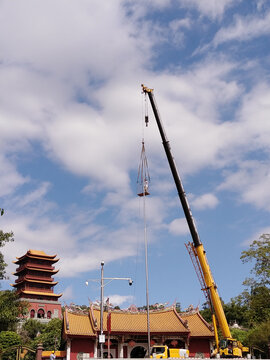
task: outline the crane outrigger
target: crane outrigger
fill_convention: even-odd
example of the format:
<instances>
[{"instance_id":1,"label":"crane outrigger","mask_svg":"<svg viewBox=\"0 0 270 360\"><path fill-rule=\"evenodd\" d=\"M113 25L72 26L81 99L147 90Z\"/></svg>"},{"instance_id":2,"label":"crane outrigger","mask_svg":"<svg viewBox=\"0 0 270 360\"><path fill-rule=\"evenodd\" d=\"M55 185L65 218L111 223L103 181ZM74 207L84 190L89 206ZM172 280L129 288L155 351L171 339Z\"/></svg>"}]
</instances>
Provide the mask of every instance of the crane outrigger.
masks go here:
<instances>
[{"instance_id":1,"label":"crane outrigger","mask_svg":"<svg viewBox=\"0 0 270 360\"><path fill-rule=\"evenodd\" d=\"M198 260L198 262L205 286L205 290L209 301L214 329L216 346L213 356L218 354L222 357L234 357L241 358L245 354L249 352L249 348L245 347L238 341L232 337L219 295L207 260L205 251L197 230L188 202L171 150L157 107L152 89L142 85L142 92L148 95L161 137L164 148L167 158L174 180L182 207L186 218L193 242L193 244L189 243L194 253ZM223 338L219 342L217 328L217 321L223 336ZM148 122L148 115L147 117L147 124Z\"/></svg>"}]
</instances>

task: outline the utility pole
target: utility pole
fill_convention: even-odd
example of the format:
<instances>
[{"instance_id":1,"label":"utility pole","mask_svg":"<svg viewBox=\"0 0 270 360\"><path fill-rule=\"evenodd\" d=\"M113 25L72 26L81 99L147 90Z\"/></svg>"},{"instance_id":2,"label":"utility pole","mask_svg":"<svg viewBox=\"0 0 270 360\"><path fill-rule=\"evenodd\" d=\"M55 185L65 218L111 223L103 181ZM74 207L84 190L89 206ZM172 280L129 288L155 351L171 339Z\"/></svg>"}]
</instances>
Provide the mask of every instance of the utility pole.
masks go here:
<instances>
[{"instance_id":1,"label":"utility pole","mask_svg":"<svg viewBox=\"0 0 270 360\"><path fill-rule=\"evenodd\" d=\"M99 279L90 279L85 282L85 283L88 287L89 281L98 282L100 283L100 333L99 337L100 351L100 356L103 360L104 351L104 347L103 346L105 342L105 337L103 329L104 301L104 287L108 284L114 280L127 280L130 286L133 284L133 280L130 278L115 278L117 277L111 278L104 278L104 261L101 261L101 278ZM105 283L104 284L104 280L109 280Z\"/></svg>"}]
</instances>

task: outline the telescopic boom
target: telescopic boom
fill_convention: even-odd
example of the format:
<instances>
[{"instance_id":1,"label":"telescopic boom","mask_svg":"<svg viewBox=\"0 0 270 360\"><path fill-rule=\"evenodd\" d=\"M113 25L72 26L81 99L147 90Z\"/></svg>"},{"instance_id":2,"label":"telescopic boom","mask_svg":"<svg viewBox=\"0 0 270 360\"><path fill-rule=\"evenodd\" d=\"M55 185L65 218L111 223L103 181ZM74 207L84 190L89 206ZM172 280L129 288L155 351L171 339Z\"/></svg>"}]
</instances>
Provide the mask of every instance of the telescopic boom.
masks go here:
<instances>
[{"instance_id":1,"label":"telescopic boom","mask_svg":"<svg viewBox=\"0 0 270 360\"><path fill-rule=\"evenodd\" d=\"M188 202L174 159L172 155L170 145L165 133L157 107L153 93L153 89L150 89L143 85L142 86L142 91L148 95L154 114L159 130L164 148L175 183L182 206L190 231L199 261L203 272L204 278L216 316L223 335L226 338L231 338L231 334L224 312L220 298L217 291L217 287L214 281L206 256L205 251L199 237L198 233Z\"/></svg>"}]
</instances>

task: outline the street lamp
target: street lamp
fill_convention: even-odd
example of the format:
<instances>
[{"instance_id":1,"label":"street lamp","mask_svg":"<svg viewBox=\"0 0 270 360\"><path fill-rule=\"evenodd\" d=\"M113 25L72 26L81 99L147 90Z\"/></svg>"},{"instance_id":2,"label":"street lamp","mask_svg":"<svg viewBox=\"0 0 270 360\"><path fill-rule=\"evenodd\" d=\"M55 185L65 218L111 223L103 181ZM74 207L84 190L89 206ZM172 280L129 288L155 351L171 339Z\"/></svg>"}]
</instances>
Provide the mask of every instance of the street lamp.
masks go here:
<instances>
[{"instance_id":1,"label":"street lamp","mask_svg":"<svg viewBox=\"0 0 270 360\"><path fill-rule=\"evenodd\" d=\"M133 284L133 280L130 278L119 278L115 277L111 278L104 278L104 261L101 261L101 278L99 279L90 279L84 283L88 286L90 280L91 281L96 282L100 282L101 293L100 298L100 332L99 339L101 356L99 357L103 358L103 345L105 342L105 336L103 333L103 320L104 300L104 287L114 280L127 280L130 286ZM104 280L109 280L105 283L104 284Z\"/></svg>"}]
</instances>

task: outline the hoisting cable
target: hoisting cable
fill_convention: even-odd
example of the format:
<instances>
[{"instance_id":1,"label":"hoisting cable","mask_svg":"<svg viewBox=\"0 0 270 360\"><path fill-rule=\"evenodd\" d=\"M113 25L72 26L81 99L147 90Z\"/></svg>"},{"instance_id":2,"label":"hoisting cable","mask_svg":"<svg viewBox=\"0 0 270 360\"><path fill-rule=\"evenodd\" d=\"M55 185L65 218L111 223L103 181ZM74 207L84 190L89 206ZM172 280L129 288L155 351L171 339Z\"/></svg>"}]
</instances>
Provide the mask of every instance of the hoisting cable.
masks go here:
<instances>
[{"instance_id":1,"label":"hoisting cable","mask_svg":"<svg viewBox=\"0 0 270 360\"><path fill-rule=\"evenodd\" d=\"M138 172L137 181L138 189L138 193L137 191L138 196L143 198L143 206L144 228L144 233L145 255L145 264L146 286L146 296L147 318L147 329L148 357L150 357L150 325L149 302L148 279L148 254L147 233L146 210L146 195L150 195L149 190L150 175L149 172L148 163L145 151L144 138L142 140L142 147ZM148 124L148 111L147 102L145 96L145 121L146 127Z\"/></svg>"},{"instance_id":2,"label":"hoisting cable","mask_svg":"<svg viewBox=\"0 0 270 360\"><path fill-rule=\"evenodd\" d=\"M145 154L144 142L145 130L145 125L146 125L145 121L148 116L148 99L145 93L143 91L141 94L141 132L142 144L143 144L140 158L140 162L139 167L137 179L137 193L143 200L144 186L144 178L147 181L145 185L150 183L150 179L147 161ZM134 278L136 278L138 269L138 261L140 250L140 243L139 239L142 237L139 234L139 225L138 223L137 245L136 254L135 269L135 273ZM138 202L138 209L139 219L142 215L141 202ZM135 300L136 285L138 281L134 281L134 285L133 287L134 293L133 295ZM148 191L145 195L149 195ZM145 169L147 169L145 173Z\"/></svg>"},{"instance_id":3,"label":"hoisting cable","mask_svg":"<svg viewBox=\"0 0 270 360\"><path fill-rule=\"evenodd\" d=\"M144 196L151 195L148 191L150 179L149 169L148 167L148 163L145 151L144 140L142 140L142 148L141 152L140 161L137 178L138 191L137 195L141 197Z\"/></svg>"}]
</instances>

